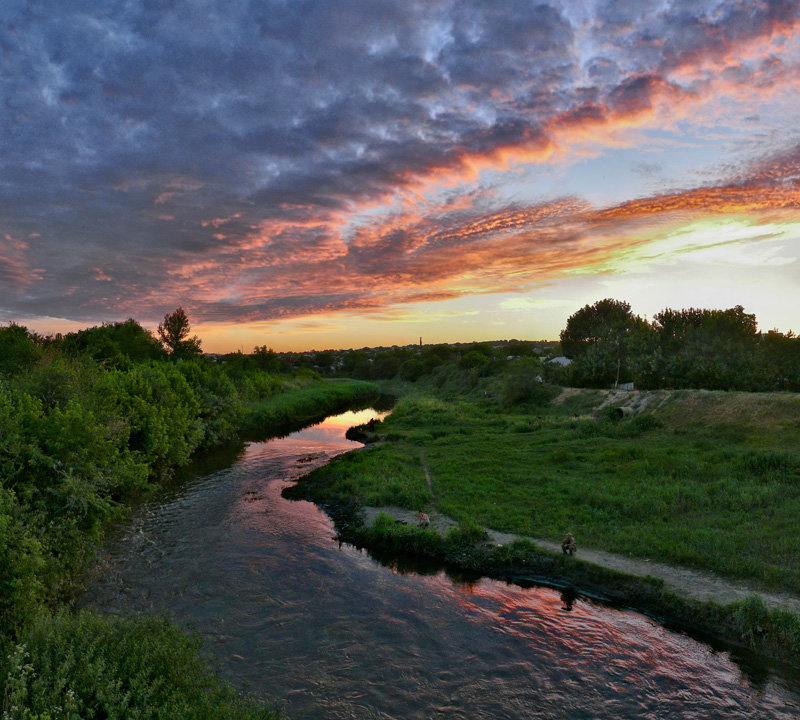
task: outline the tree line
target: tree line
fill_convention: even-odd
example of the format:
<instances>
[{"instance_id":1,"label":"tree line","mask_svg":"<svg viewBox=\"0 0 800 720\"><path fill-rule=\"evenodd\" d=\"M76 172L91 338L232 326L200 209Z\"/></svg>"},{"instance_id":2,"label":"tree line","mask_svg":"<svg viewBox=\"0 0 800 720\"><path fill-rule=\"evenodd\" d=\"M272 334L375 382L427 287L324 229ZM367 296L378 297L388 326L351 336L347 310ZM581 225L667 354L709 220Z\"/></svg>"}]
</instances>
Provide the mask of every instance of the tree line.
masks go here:
<instances>
[{"instance_id":1,"label":"tree line","mask_svg":"<svg viewBox=\"0 0 800 720\"><path fill-rule=\"evenodd\" d=\"M619 383L633 383L640 389L673 388L692 388L753 391L800 390L800 341L793 333L759 332L755 315L746 313L741 305L724 310L691 308L679 310L666 309L656 314L650 322L633 313L628 302L605 299L582 308L570 316L560 336L562 351L573 362L560 373L562 382L576 386L609 387Z\"/></svg>"}]
</instances>

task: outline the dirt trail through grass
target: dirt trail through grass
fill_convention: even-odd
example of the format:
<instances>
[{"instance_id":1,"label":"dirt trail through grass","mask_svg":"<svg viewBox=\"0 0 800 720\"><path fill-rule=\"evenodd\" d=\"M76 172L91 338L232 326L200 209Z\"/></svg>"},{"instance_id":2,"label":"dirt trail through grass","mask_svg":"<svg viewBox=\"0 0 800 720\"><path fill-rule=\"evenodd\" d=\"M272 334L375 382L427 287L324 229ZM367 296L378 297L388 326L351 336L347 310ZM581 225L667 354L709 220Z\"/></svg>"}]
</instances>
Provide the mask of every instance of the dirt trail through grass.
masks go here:
<instances>
[{"instance_id":1,"label":"dirt trail through grass","mask_svg":"<svg viewBox=\"0 0 800 720\"><path fill-rule=\"evenodd\" d=\"M741 582L724 579L713 574L615 554L607 552L581 548L579 539L578 556L588 562L635 576L650 576L662 579L667 590L701 600L709 600L721 604L726 604L740 600L754 594L760 595L767 606L789 610L800 613L800 598L792 595L765 592ZM384 513L399 521L409 524L418 524L417 512L389 506L389 507L365 507L365 522L369 527L380 513ZM444 535L457 524L454 520L432 509L429 513L432 529ZM523 536L495 531L487 528L491 543L498 545L508 544ZM533 538L526 538L548 552L561 553L560 545L555 542Z\"/></svg>"}]
</instances>

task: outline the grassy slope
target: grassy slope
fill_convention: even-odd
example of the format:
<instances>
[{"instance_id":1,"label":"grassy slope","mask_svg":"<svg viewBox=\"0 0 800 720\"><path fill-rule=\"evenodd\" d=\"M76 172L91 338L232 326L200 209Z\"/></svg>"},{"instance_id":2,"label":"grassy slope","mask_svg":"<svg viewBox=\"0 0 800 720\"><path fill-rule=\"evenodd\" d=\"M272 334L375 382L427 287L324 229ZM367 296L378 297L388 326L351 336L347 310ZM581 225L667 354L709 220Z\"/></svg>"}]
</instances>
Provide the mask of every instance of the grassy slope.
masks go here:
<instances>
[{"instance_id":1,"label":"grassy slope","mask_svg":"<svg viewBox=\"0 0 800 720\"><path fill-rule=\"evenodd\" d=\"M800 591L800 556L795 545L793 531L800 509L800 395L682 391L671 394L656 410L654 402L635 418L612 423L598 407L605 395L591 391L572 394L563 402L526 413L503 413L491 399L441 400L422 395L405 397L379 430L391 441L369 452L353 454L323 470L328 494L355 494L366 504L397 504L411 509L429 502L458 520L472 519L495 529L559 540L568 529L576 535L581 545L715 571L728 576L756 580L772 587ZM429 495L422 462L429 468L434 496Z\"/></svg>"}]
</instances>

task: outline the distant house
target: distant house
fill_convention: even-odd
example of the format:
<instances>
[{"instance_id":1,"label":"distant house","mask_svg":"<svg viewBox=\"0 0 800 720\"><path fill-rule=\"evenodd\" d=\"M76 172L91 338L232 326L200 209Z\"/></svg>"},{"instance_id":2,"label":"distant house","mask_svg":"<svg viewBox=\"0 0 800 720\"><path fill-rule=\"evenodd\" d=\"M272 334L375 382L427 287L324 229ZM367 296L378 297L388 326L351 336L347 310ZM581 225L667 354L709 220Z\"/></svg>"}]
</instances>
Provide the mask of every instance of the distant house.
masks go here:
<instances>
[{"instance_id":1,"label":"distant house","mask_svg":"<svg viewBox=\"0 0 800 720\"><path fill-rule=\"evenodd\" d=\"M549 359L548 362L557 364L561 366L568 366L572 361L568 358L564 356L554 357Z\"/></svg>"},{"instance_id":2,"label":"distant house","mask_svg":"<svg viewBox=\"0 0 800 720\"><path fill-rule=\"evenodd\" d=\"M625 391L632 391L636 388L634 388L634 383L632 382L628 382L630 383L620 383L617 385L617 389Z\"/></svg>"}]
</instances>

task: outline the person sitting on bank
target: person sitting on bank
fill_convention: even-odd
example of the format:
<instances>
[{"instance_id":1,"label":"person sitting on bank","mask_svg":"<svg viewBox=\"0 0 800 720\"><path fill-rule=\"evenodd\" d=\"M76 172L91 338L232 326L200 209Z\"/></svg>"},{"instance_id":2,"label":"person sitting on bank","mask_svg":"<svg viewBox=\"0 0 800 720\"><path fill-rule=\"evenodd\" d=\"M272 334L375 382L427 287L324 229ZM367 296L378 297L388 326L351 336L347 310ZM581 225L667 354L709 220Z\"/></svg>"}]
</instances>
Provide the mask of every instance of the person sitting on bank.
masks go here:
<instances>
[{"instance_id":1,"label":"person sitting on bank","mask_svg":"<svg viewBox=\"0 0 800 720\"><path fill-rule=\"evenodd\" d=\"M419 520L418 525L421 527L426 528L430 526L430 520L428 515L420 510L419 511Z\"/></svg>"},{"instance_id":2,"label":"person sitting on bank","mask_svg":"<svg viewBox=\"0 0 800 720\"><path fill-rule=\"evenodd\" d=\"M576 553L577 549L577 545L575 540L571 533L567 533L561 544L562 550L564 554L572 555Z\"/></svg>"}]
</instances>

